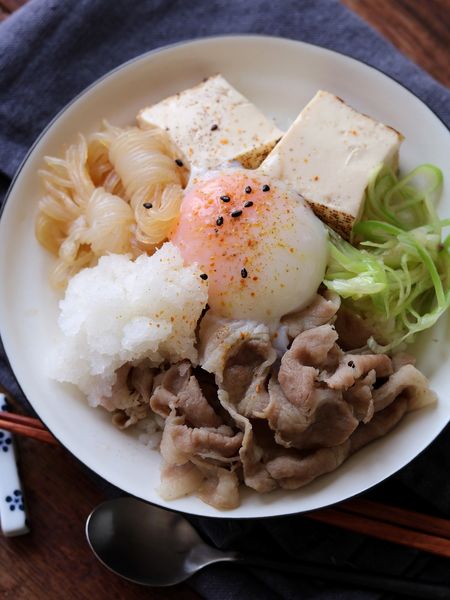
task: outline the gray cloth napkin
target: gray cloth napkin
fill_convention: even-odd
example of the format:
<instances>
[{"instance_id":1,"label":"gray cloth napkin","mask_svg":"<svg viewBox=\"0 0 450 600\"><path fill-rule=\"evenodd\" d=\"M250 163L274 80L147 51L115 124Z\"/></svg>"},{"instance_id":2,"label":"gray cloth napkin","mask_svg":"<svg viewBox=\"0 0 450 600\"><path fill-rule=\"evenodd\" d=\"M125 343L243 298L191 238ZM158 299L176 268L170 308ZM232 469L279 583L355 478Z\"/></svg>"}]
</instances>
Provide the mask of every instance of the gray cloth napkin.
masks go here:
<instances>
[{"instance_id":1,"label":"gray cloth napkin","mask_svg":"<svg viewBox=\"0 0 450 600\"><path fill-rule=\"evenodd\" d=\"M0 199L4 193L28 148L55 114L78 93L110 69L144 52L169 43L217 34L236 33L256 33L282 36L313 43L345 53L375 66L404 84L423 100L448 124L450 120L450 95L448 91L404 57L356 16L335 0L199 0L143 0L134 2L101 0L32 0L0 26ZM450 583L447 562L406 549L308 521L300 516L252 521L219 520L195 518L191 519L207 539L221 548L233 548L283 559L308 559L324 564L351 565L388 574L415 576L425 580ZM193 578L190 583L204 598L229 600L247 598L373 599L381 597L378 593L292 578L265 571L227 566L211 567ZM448 429L424 453L398 474L371 492L371 497L450 517L450 439ZM1 348L0 361L0 382L25 402ZM106 486L111 494L118 492Z\"/></svg>"}]
</instances>

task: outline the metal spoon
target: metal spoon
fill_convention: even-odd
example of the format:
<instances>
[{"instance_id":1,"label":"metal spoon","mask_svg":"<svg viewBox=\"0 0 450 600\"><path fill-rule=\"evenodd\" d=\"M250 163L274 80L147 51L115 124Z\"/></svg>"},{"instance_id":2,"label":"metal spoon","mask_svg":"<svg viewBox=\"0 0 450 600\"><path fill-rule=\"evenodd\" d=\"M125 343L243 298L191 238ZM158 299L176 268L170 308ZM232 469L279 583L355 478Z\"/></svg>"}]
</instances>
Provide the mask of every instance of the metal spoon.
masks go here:
<instances>
[{"instance_id":1,"label":"metal spoon","mask_svg":"<svg viewBox=\"0 0 450 600\"><path fill-rule=\"evenodd\" d=\"M101 563L116 574L135 583L150 586L169 586L182 582L201 569L216 562L231 562L277 570L304 577L381 590L418 598L435 600L450 597L450 588L408 580L392 578L379 574L361 572L305 563L276 562L265 558L244 556L236 552L218 550L205 543L193 527L181 514L162 509L131 497L125 497L103 502L88 517L86 525L86 535L91 548Z\"/></svg>"}]
</instances>

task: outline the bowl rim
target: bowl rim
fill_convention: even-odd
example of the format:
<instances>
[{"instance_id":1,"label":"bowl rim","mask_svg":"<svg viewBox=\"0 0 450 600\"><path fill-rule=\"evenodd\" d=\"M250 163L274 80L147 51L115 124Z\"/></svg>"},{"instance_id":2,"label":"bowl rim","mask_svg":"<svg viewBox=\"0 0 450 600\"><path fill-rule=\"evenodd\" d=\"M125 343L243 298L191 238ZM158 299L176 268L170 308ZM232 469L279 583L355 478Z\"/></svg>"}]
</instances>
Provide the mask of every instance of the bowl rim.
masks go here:
<instances>
[{"instance_id":1,"label":"bowl rim","mask_svg":"<svg viewBox=\"0 0 450 600\"><path fill-rule=\"evenodd\" d=\"M182 46L199 45L216 41L235 41L239 39L243 41L255 40L272 42L291 43L309 48L317 49L325 53L344 57L350 61L364 65L368 69L375 71L392 80L409 93L434 115L445 131L449 132L450 128L436 111L432 108L405 84L386 72L362 59L356 58L344 52L289 37L254 33L248 34L237 33L231 34L204 36L179 41L163 45L137 55L109 70L80 91L56 113L40 132L27 151L16 170L0 207L0 220L2 219L6 206L14 190L15 185L35 148L46 134L68 109L87 93L100 85L104 81L135 63L162 52ZM67 448L58 437L41 418L32 401L25 395L9 358L7 349L1 337L2 324L0 321L0 342L3 346L6 361L17 385L24 398L47 428L58 441L83 468L122 493L163 509L182 514L201 515L162 505L124 490L101 475ZM280 518L314 511L310 509L303 510L298 511L269 515L238 516L224 511L216 516L209 515L203 518L220 520L224 518L230 518L234 520L251 519L269 519ZM434 438L417 454L409 460L405 464L362 492L356 492L345 499L348 500L381 483L398 472L420 456L444 429L445 424ZM313 510L318 510L337 504L331 501Z\"/></svg>"}]
</instances>

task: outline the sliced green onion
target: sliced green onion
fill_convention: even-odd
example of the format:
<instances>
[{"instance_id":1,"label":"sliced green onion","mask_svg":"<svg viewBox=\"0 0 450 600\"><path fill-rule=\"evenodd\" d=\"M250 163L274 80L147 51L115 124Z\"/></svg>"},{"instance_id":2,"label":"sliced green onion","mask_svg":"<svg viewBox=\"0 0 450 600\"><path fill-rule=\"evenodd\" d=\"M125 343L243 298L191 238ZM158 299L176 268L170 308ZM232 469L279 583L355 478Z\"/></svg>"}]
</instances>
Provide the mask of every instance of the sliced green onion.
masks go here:
<instances>
[{"instance_id":1,"label":"sliced green onion","mask_svg":"<svg viewBox=\"0 0 450 600\"><path fill-rule=\"evenodd\" d=\"M442 172L435 166L427 164L416 168L402 179L398 179L391 169L385 167L376 169L370 178L366 193L365 209L362 219L353 229L353 236L356 246L351 245L334 232L329 232L330 258L324 282L327 287L341 295L344 304L363 318L375 333L367 342L372 351L386 352L405 342L411 342L415 334L432 326L450 305L450 234L443 238L442 233L445 228L450 226L450 219L439 219L435 207L443 182Z\"/></svg>"}]
</instances>

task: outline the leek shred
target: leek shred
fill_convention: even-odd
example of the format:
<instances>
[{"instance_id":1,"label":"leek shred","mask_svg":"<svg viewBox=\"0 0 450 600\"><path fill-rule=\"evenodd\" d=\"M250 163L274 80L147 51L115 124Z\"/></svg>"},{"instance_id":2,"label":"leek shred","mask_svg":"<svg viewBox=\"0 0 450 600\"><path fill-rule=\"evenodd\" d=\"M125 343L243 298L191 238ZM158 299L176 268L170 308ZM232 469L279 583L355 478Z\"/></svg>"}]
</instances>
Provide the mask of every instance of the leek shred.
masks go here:
<instances>
[{"instance_id":1,"label":"leek shred","mask_svg":"<svg viewBox=\"0 0 450 600\"><path fill-rule=\"evenodd\" d=\"M364 211L361 221L353 227L353 246L331 230L329 238L330 258L324 281L325 287L336 292L342 297L344 305L362 317L375 334L367 342L371 350L377 352L387 352L405 343L412 342L415 334L432 326L450 305L450 234L444 237L443 230L450 225L450 219L439 219L435 209L442 187L442 171L433 165L424 164L400 179L387 167L378 168L372 175L367 188Z\"/></svg>"}]
</instances>

